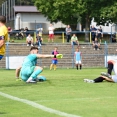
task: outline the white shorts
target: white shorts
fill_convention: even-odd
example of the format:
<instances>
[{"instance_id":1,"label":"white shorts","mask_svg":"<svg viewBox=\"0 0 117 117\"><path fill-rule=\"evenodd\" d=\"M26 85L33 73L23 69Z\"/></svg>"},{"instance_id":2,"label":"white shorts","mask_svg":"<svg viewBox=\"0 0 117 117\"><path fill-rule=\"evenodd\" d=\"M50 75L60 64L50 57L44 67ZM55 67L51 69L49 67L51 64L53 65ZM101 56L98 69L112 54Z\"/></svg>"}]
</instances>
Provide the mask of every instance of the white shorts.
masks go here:
<instances>
[{"instance_id":1,"label":"white shorts","mask_svg":"<svg viewBox=\"0 0 117 117\"><path fill-rule=\"evenodd\" d=\"M77 61L74 63L78 64L81 64L81 60Z\"/></svg>"},{"instance_id":2,"label":"white shorts","mask_svg":"<svg viewBox=\"0 0 117 117\"><path fill-rule=\"evenodd\" d=\"M112 79L116 84L117 82L117 75L112 75Z\"/></svg>"},{"instance_id":3,"label":"white shorts","mask_svg":"<svg viewBox=\"0 0 117 117\"><path fill-rule=\"evenodd\" d=\"M117 74L117 63L115 63L113 69L113 70L116 76Z\"/></svg>"},{"instance_id":4,"label":"white shorts","mask_svg":"<svg viewBox=\"0 0 117 117\"><path fill-rule=\"evenodd\" d=\"M112 77L113 81L117 83L117 63L115 63L113 69L113 70L115 74L116 75L112 75Z\"/></svg>"}]
</instances>

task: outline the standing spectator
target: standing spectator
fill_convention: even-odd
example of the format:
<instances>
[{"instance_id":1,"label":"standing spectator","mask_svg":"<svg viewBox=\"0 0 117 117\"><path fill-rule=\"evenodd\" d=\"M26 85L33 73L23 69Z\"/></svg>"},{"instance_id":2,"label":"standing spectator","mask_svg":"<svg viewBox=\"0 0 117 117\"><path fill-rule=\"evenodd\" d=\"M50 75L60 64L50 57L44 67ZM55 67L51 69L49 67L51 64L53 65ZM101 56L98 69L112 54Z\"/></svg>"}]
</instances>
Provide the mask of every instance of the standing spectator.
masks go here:
<instances>
[{"instance_id":1,"label":"standing spectator","mask_svg":"<svg viewBox=\"0 0 117 117\"><path fill-rule=\"evenodd\" d=\"M48 29L49 31L49 37L48 41L49 43L51 39L53 43L54 35L54 28L52 24L51 23Z\"/></svg>"},{"instance_id":2,"label":"standing spectator","mask_svg":"<svg viewBox=\"0 0 117 117\"><path fill-rule=\"evenodd\" d=\"M70 27L70 26L69 24L66 28L66 35L67 41L68 43L71 38L71 34L72 30Z\"/></svg>"},{"instance_id":3,"label":"standing spectator","mask_svg":"<svg viewBox=\"0 0 117 117\"><path fill-rule=\"evenodd\" d=\"M97 29L93 26L92 25L90 32L91 30L92 42L95 40L96 34Z\"/></svg>"},{"instance_id":4,"label":"standing spectator","mask_svg":"<svg viewBox=\"0 0 117 117\"><path fill-rule=\"evenodd\" d=\"M74 58L76 66L77 71L78 69L78 65L80 65L80 71L82 69L82 65L81 58L82 60L81 53L78 48L77 48L74 54Z\"/></svg>"},{"instance_id":5,"label":"standing spectator","mask_svg":"<svg viewBox=\"0 0 117 117\"><path fill-rule=\"evenodd\" d=\"M93 46L94 50L99 50L100 48L100 43L98 41L97 37L95 37L95 41L93 41Z\"/></svg>"},{"instance_id":6,"label":"standing spectator","mask_svg":"<svg viewBox=\"0 0 117 117\"><path fill-rule=\"evenodd\" d=\"M41 38L42 36L43 28L38 28L37 31L37 35L38 33Z\"/></svg>"},{"instance_id":7,"label":"standing spectator","mask_svg":"<svg viewBox=\"0 0 117 117\"><path fill-rule=\"evenodd\" d=\"M57 58L52 58L52 64L50 65L50 69L51 71L54 65L54 70L56 70L56 66L58 62ZM57 51L58 49L56 46L54 50L52 53L52 55L56 55L60 53Z\"/></svg>"},{"instance_id":8,"label":"standing spectator","mask_svg":"<svg viewBox=\"0 0 117 117\"><path fill-rule=\"evenodd\" d=\"M77 37L76 34L73 34L72 38L71 36L71 45L78 45L79 47L79 42Z\"/></svg>"},{"instance_id":9,"label":"standing spectator","mask_svg":"<svg viewBox=\"0 0 117 117\"><path fill-rule=\"evenodd\" d=\"M2 59L5 53L5 42L7 41L8 35L8 30L6 26L5 27L6 21L6 17L4 16L0 16L0 61Z\"/></svg>"},{"instance_id":10,"label":"standing spectator","mask_svg":"<svg viewBox=\"0 0 117 117\"><path fill-rule=\"evenodd\" d=\"M8 27L8 42L10 42L10 34L12 31L11 27Z\"/></svg>"},{"instance_id":11,"label":"standing spectator","mask_svg":"<svg viewBox=\"0 0 117 117\"><path fill-rule=\"evenodd\" d=\"M26 38L29 34L29 30L26 26L24 30L24 31L26 35Z\"/></svg>"},{"instance_id":12,"label":"standing spectator","mask_svg":"<svg viewBox=\"0 0 117 117\"><path fill-rule=\"evenodd\" d=\"M100 39L100 42L103 36L101 25L99 29L97 29L97 37L99 41Z\"/></svg>"},{"instance_id":13,"label":"standing spectator","mask_svg":"<svg viewBox=\"0 0 117 117\"><path fill-rule=\"evenodd\" d=\"M116 43L116 34L113 34L111 37L112 43Z\"/></svg>"},{"instance_id":14,"label":"standing spectator","mask_svg":"<svg viewBox=\"0 0 117 117\"><path fill-rule=\"evenodd\" d=\"M31 35L30 34L26 37L26 41L28 47L30 45L33 46L33 39Z\"/></svg>"},{"instance_id":15,"label":"standing spectator","mask_svg":"<svg viewBox=\"0 0 117 117\"><path fill-rule=\"evenodd\" d=\"M38 48L40 48L42 44L43 40L43 38L38 34L37 33L36 39L36 43L38 46Z\"/></svg>"}]
</instances>

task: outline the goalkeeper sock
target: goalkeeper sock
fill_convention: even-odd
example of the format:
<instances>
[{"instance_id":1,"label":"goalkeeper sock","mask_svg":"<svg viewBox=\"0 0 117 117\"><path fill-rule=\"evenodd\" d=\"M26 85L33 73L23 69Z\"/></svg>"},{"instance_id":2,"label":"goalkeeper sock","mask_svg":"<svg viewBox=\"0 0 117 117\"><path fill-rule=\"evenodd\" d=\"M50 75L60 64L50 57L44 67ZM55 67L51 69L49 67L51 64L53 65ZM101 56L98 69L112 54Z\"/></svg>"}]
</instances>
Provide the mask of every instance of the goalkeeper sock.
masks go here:
<instances>
[{"instance_id":1,"label":"goalkeeper sock","mask_svg":"<svg viewBox=\"0 0 117 117\"><path fill-rule=\"evenodd\" d=\"M54 70L56 70L56 65L54 65Z\"/></svg>"},{"instance_id":2,"label":"goalkeeper sock","mask_svg":"<svg viewBox=\"0 0 117 117\"><path fill-rule=\"evenodd\" d=\"M50 65L50 70L52 70L53 66L53 64Z\"/></svg>"},{"instance_id":3,"label":"goalkeeper sock","mask_svg":"<svg viewBox=\"0 0 117 117\"><path fill-rule=\"evenodd\" d=\"M78 71L78 64L76 64L76 68Z\"/></svg>"},{"instance_id":4,"label":"goalkeeper sock","mask_svg":"<svg viewBox=\"0 0 117 117\"><path fill-rule=\"evenodd\" d=\"M30 77L34 80L36 79L38 75L42 72L42 69L38 69L36 70L32 73Z\"/></svg>"}]
</instances>

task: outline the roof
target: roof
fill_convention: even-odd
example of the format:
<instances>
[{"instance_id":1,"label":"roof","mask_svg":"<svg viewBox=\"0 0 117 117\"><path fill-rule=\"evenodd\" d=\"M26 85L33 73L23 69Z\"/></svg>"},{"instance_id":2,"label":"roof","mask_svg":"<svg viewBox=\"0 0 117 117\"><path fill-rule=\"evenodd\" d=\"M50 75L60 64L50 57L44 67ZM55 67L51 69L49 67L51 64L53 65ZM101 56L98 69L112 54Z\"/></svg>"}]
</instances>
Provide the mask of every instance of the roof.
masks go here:
<instances>
[{"instance_id":1,"label":"roof","mask_svg":"<svg viewBox=\"0 0 117 117\"><path fill-rule=\"evenodd\" d=\"M38 11L36 6L14 6L14 11L17 12L40 12Z\"/></svg>"}]
</instances>

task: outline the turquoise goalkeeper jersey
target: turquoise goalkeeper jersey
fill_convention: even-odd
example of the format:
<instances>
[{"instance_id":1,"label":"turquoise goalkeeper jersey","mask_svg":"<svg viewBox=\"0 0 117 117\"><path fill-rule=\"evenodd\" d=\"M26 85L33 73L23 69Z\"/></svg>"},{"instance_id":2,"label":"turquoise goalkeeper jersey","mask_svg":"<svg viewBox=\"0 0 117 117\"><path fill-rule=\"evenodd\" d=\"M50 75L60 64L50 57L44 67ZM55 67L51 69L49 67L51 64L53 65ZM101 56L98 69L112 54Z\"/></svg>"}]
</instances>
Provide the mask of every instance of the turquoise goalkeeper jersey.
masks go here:
<instances>
[{"instance_id":1,"label":"turquoise goalkeeper jersey","mask_svg":"<svg viewBox=\"0 0 117 117\"><path fill-rule=\"evenodd\" d=\"M21 78L26 81L33 72L37 63L37 58L36 54L29 54L24 60L24 62L23 62L20 74Z\"/></svg>"},{"instance_id":2,"label":"turquoise goalkeeper jersey","mask_svg":"<svg viewBox=\"0 0 117 117\"><path fill-rule=\"evenodd\" d=\"M36 54L29 54L24 60L23 65L22 63L22 68L27 67L31 67L36 65L37 63L37 58Z\"/></svg>"}]
</instances>

